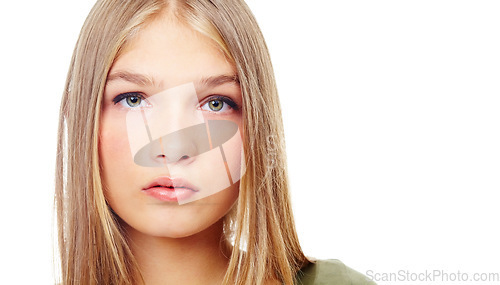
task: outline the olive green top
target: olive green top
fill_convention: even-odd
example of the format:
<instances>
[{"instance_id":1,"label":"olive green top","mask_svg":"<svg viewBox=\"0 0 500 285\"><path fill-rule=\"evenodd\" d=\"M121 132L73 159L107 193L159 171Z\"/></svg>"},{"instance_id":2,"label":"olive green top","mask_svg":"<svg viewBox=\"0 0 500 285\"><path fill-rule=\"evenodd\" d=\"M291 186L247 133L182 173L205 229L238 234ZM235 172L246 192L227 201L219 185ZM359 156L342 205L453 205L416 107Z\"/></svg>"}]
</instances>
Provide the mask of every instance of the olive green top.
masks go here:
<instances>
[{"instance_id":1,"label":"olive green top","mask_svg":"<svg viewBox=\"0 0 500 285\"><path fill-rule=\"evenodd\" d=\"M296 276L296 284L299 285L347 285L375 285L377 284L362 274L348 267L338 260L318 260L302 269Z\"/></svg>"}]
</instances>

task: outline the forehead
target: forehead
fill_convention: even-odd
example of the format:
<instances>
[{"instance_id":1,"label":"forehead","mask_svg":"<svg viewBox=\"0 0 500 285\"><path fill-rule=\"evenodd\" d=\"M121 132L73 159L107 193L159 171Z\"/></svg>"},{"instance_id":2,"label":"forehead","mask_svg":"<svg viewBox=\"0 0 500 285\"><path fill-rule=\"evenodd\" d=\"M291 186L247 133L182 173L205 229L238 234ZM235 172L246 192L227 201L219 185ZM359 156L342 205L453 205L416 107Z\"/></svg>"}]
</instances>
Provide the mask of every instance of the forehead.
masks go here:
<instances>
[{"instance_id":1,"label":"forehead","mask_svg":"<svg viewBox=\"0 0 500 285\"><path fill-rule=\"evenodd\" d=\"M170 17L160 17L140 28L137 32L127 43L113 65L110 72L124 71L138 73L147 75L155 80L155 85L162 88L168 88L197 80L197 79L221 74L235 74L235 66L228 61L215 41L196 31L188 25L180 22Z\"/></svg>"}]
</instances>

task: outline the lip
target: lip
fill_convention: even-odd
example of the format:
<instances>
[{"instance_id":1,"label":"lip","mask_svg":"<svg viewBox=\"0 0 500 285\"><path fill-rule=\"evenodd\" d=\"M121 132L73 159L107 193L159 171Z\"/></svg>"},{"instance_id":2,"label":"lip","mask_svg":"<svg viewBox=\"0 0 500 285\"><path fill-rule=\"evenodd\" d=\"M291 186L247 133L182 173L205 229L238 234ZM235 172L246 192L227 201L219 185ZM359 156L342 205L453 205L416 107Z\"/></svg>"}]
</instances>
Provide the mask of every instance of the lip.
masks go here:
<instances>
[{"instance_id":1,"label":"lip","mask_svg":"<svg viewBox=\"0 0 500 285\"><path fill-rule=\"evenodd\" d=\"M181 201L187 199L199 191L198 189L187 181L181 178L171 178L167 176L163 176L155 179L142 189L144 193L152 197L162 201L172 202L176 202Z\"/></svg>"}]
</instances>

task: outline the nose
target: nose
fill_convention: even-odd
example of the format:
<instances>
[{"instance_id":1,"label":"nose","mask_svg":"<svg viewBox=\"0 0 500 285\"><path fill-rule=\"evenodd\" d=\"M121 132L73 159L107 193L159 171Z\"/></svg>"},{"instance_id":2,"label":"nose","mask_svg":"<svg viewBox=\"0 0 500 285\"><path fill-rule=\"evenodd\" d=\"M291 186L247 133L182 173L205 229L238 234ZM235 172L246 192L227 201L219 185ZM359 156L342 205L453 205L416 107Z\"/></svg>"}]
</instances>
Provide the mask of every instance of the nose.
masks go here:
<instances>
[{"instance_id":1,"label":"nose","mask_svg":"<svg viewBox=\"0 0 500 285\"><path fill-rule=\"evenodd\" d=\"M204 153L218 147L222 147L223 144L236 134L238 127L234 122L223 120L211 120L204 123L190 126L173 132L153 140L152 141L150 136L150 142L145 145L134 154L134 162L139 165L147 167L162 167L167 164L183 162L185 164L192 162L197 155ZM225 160L224 154L223 159Z\"/></svg>"},{"instance_id":2,"label":"nose","mask_svg":"<svg viewBox=\"0 0 500 285\"><path fill-rule=\"evenodd\" d=\"M182 130L180 130L158 138L157 143L159 144L159 148L153 148L158 152L154 154L154 158L157 162L165 164L178 163L186 162L190 159L195 157L198 153L196 145L192 139L187 133Z\"/></svg>"}]
</instances>

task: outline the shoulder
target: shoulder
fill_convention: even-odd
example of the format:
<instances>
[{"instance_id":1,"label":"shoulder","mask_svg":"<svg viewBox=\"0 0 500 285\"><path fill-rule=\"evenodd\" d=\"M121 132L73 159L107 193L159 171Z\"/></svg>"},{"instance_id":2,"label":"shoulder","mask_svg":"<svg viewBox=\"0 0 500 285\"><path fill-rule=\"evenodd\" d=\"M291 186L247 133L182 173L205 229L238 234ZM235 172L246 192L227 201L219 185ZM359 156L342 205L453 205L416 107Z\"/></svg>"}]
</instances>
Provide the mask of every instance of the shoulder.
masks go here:
<instances>
[{"instance_id":1,"label":"shoulder","mask_svg":"<svg viewBox=\"0 0 500 285\"><path fill-rule=\"evenodd\" d=\"M338 260L317 260L303 268L296 276L296 285L331 285L375 285L375 282L374 282L362 274L350 268L340 261Z\"/></svg>"}]
</instances>

